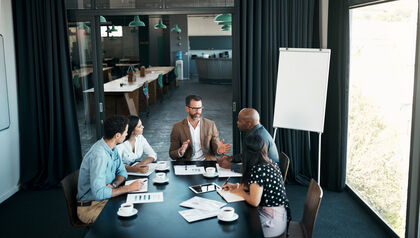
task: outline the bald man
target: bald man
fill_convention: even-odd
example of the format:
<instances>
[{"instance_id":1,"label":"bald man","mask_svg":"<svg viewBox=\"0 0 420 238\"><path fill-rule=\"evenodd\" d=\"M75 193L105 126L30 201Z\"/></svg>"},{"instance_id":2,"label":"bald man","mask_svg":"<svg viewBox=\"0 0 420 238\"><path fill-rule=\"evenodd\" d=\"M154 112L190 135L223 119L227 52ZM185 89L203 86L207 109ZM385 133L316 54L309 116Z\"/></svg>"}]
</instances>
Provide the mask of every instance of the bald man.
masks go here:
<instances>
[{"instance_id":1,"label":"bald man","mask_svg":"<svg viewBox=\"0 0 420 238\"><path fill-rule=\"evenodd\" d=\"M279 157L278 153L277 148L271 136L268 132L260 123L260 118L259 114L255 109L251 108L243 108L239 113L237 122L237 126L239 130L245 132L246 136L251 135L258 135L262 137L265 142L267 148L268 156L271 160L277 163L279 162ZM238 154L233 156L229 156L225 155L218 159L218 163L221 167L226 168L230 168L235 171L241 171L241 166L233 163L240 163L242 160L242 154Z\"/></svg>"}]
</instances>

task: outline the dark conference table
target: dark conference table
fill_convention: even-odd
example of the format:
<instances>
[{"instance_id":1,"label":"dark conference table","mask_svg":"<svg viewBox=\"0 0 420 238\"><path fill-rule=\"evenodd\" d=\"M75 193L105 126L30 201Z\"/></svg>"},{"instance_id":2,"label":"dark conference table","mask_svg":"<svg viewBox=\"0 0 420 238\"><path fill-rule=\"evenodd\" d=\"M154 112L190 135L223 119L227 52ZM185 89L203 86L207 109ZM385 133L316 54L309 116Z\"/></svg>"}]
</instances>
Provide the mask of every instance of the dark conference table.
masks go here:
<instances>
[{"instance_id":1,"label":"dark conference table","mask_svg":"<svg viewBox=\"0 0 420 238\"><path fill-rule=\"evenodd\" d=\"M173 165L177 165L192 164L192 162L173 162L167 174L169 178L169 183L163 184L152 184L156 173L149 174L148 192L163 192L164 202L137 204L133 205L138 211L137 215L127 218L122 218L117 215L117 211L121 204L125 202L127 195L122 195L117 197L111 198L96 221L90 228L86 237L153 237L161 238L172 237L198 237L202 238L209 237L263 237L259 216L256 208L251 206L245 202L237 202L228 204L225 206L231 206L239 216L238 220L229 223L220 221L216 217L189 223L177 212L188 208L180 207L180 203L193 197L198 196L223 202L226 202L215 192L210 192L197 195L191 191L188 187L192 185L215 182L221 186L226 180L226 178L218 178L208 179L201 175L175 175ZM198 165L211 166L215 167L215 162L209 162L194 162ZM240 178L231 178L229 182L239 182ZM129 180L140 177L129 176Z\"/></svg>"}]
</instances>

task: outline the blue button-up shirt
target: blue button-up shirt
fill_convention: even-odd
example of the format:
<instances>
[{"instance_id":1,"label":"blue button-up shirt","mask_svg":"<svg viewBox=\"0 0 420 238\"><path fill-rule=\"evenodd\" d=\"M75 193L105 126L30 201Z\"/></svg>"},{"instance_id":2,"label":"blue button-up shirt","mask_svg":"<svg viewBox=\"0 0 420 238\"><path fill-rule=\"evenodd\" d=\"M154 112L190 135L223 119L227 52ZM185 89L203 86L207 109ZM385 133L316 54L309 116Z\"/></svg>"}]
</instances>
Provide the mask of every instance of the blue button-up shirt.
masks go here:
<instances>
[{"instance_id":1,"label":"blue button-up shirt","mask_svg":"<svg viewBox=\"0 0 420 238\"><path fill-rule=\"evenodd\" d=\"M100 138L90 149L84 157L79 172L78 188L77 201L99 201L111 198L112 193L112 189L106 186L114 181L116 176L124 176L127 180L127 172L123 163L115 147L111 150L104 140Z\"/></svg>"}]
</instances>

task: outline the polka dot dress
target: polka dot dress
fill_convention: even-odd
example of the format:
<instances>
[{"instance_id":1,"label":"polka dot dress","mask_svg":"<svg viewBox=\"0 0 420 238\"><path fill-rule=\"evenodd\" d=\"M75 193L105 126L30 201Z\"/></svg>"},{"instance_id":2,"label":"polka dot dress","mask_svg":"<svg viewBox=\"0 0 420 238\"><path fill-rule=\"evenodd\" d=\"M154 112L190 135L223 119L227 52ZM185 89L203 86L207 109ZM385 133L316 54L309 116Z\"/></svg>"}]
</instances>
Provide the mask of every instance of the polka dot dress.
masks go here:
<instances>
[{"instance_id":1,"label":"polka dot dress","mask_svg":"<svg viewBox=\"0 0 420 238\"><path fill-rule=\"evenodd\" d=\"M257 164L251 168L250 178L248 184L249 185L255 183L263 187L263 192L261 200L259 206L265 206L270 207L286 205L286 198L287 200L285 188L280 170L275 168L268 164Z\"/></svg>"}]
</instances>

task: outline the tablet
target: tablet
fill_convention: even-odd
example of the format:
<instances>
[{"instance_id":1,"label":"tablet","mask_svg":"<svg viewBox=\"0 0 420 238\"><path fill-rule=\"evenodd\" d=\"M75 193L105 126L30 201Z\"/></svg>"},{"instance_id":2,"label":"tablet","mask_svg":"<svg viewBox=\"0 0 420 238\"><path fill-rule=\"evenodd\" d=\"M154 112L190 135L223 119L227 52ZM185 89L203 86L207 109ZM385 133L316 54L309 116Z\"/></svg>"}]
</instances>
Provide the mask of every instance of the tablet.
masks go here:
<instances>
[{"instance_id":1,"label":"tablet","mask_svg":"<svg viewBox=\"0 0 420 238\"><path fill-rule=\"evenodd\" d=\"M191 186L189 187L193 192L197 194L209 192L216 191L217 189L221 189L221 188L218 184L214 183L208 183L204 184Z\"/></svg>"}]
</instances>

